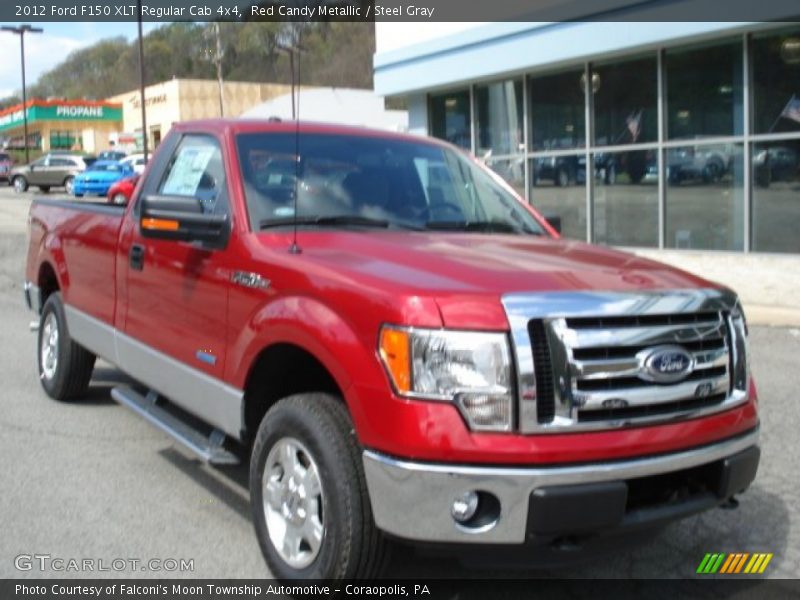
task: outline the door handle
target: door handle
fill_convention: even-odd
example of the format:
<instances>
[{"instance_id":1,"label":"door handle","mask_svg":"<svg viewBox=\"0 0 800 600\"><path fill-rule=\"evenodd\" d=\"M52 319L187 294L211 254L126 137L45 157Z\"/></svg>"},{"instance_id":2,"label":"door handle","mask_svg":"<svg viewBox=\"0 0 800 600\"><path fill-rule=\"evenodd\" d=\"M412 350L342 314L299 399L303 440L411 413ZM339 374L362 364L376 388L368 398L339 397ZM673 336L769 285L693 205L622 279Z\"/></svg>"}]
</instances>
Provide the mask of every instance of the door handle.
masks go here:
<instances>
[{"instance_id":1,"label":"door handle","mask_svg":"<svg viewBox=\"0 0 800 600\"><path fill-rule=\"evenodd\" d=\"M145 254L145 246L138 244L132 244L129 255L129 263L131 269L140 271L143 270Z\"/></svg>"}]
</instances>

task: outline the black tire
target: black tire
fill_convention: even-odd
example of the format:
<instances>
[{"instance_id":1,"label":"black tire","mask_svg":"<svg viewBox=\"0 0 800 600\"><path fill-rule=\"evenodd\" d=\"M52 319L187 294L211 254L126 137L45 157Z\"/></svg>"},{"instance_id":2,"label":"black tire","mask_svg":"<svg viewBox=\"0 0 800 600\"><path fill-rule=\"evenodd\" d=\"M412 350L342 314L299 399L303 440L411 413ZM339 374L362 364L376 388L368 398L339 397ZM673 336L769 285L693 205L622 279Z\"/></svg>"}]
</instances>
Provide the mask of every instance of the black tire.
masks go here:
<instances>
[{"instance_id":1,"label":"black tire","mask_svg":"<svg viewBox=\"0 0 800 600\"><path fill-rule=\"evenodd\" d=\"M19 175L14 177L12 181L12 185L14 186L15 192L20 193L27 192L29 185L27 179L23 176Z\"/></svg>"},{"instance_id":2,"label":"black tire","mask_svg":"<svg viewBox=\"0 0 800 600\"><path fill-rule=\"evenodd\" d=\"M38 186L38 188L41 192L46 193L48 193L50 190L50 186Z\"/></svg>"},{"instance_id":3,"label":"black tire","mask_svg":"<svg viewBox=\"0 0 800 600\"><path fill-rule=\"evenodd\" d=\"M61 401L72 400L85 394L91 378L96 357L71 339L67 328L65 315L60 293L56 292L50 295L44 305L40 321L37 349L39 376L43 388L51 398ZM43 343L46 336L53 331L47 327L50 322L57 325L56 342L51 345L57 349L55 365L45 364L46 359Z\"/></svg>"},{"instance_id":4,"label":"black tire","mask_svg":"<svg viewBox=\"0 0 800 600\"><path fill-rule=\"evenodd\" d=\"M261 549L272 575L283 580L308 579L356 579L378 577L388 560L389 544L374 523L363 470L360 446L343 401L324 393L310 393L287 397L274 405L263 418L256 437L250 464L250 496L256 532ZM306 567L293 567L279 553L270 537L264 502L264 479L267 460L273 448L279 448L288 440L299 442L309 454L320 479L323 533L317 554ZM275 473L275 467L269 466L270 472ZM280 474L279 481L286 476Z\"/></svg>"}]
</instances>

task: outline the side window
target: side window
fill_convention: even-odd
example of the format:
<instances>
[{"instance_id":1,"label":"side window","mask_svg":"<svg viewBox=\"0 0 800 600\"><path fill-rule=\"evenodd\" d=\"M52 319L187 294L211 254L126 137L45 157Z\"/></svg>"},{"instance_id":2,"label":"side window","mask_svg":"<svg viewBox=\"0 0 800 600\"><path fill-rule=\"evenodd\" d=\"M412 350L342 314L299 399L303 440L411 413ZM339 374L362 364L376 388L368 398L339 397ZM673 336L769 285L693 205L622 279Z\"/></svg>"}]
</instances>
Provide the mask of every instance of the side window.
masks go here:
<instances>
[{"instance_id":1,"label":"side window","mask_svg":"<svg viewBox=\"0 0 800 600\"><path fill-rule=\"evenodd\" d=\"M216 139L205 135L187 135L181 140L169 161L157 191L158 195L189 196L197 198L202 205L204 212L210 214L229 214L226 181L221 149Z\"/></svg>"},{"instance_id":2,"label":"side window","mask_svg":"<svg viewBox=\"0 0 800 600\"><path fill-rule=\"evenodd\" d=\"M62 158L53 158L55 157L51 158L50 157L49 166L54 167L74 167L75 165L71 160Z\"/></svg>"}]
</instances>

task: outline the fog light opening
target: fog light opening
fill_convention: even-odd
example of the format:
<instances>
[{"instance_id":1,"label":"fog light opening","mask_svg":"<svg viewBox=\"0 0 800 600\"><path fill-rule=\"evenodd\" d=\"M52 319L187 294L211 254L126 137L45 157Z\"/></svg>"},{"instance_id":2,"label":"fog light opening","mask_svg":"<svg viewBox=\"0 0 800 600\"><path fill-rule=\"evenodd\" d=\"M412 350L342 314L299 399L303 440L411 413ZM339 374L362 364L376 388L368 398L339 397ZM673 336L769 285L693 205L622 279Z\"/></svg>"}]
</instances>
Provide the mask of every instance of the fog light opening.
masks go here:
<instances>
[{"instance_id":1,"label":"fog light opening","mask_svg":"<svg viewBox=\"0 0 800 600\"><path fill-rule=\"evenodd\" d=\"M488 492L479 490L472 490L463 493L454 499L451 506L451 514L458 529L470 533L479 533L487 531L495 526L499 519L501 510L500 502L496 496Z\"/></svg>"}]
</instances>

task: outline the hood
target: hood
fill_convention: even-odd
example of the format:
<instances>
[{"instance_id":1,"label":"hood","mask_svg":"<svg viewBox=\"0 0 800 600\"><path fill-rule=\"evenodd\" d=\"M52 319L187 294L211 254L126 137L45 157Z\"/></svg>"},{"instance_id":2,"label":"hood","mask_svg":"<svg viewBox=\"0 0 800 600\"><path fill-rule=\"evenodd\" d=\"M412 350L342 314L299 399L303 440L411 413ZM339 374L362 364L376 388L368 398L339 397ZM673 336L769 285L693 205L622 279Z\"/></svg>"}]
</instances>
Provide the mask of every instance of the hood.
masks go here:
<instances>
[{"instance_id":1,"label":"hood","mask_svg":"<svg viewBox=\"0 0 800 600\"><path fill-rule=\"evenodd\" d=\"M572 291L630 291L718 287L710 282L666 265L609 248L582 243L532 236L431 232L311 232L299 231L298 238L307 274L325 283L327 287L346 286L357 291L370 289L392 298L428 297L435 299L446 326L475 327L497 327L506 322L499 300L505 294L517 292ZM261 234L265 243L269 234Z\"/></svg>"}]
</instances>

